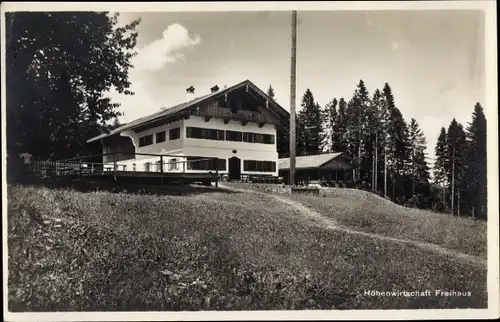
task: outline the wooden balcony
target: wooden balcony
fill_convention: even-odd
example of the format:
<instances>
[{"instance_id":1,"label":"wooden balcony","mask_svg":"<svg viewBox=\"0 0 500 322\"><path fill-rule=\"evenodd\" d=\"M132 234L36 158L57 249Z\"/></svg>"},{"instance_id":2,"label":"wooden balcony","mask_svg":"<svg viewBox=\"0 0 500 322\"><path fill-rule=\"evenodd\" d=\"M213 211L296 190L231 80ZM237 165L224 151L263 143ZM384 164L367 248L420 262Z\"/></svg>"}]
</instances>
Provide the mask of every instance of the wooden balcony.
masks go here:
<instances>
[{"instance_id":1,"label":"wooden balcony","mask_svg":"<svg viewBox=\"0 0 500 322\"><path fill-rule=\"evenodd\" d=\"M199 115L209 117L207 118L213 117L225 119L229 119L241 121L243 123L251 122L261 124L272 124L279 125L280 121L277 116L273 115L270 111L268 111L263 108L259 108L259 111L251 111L240 109L238 109L236 113L232 113L231 108L220 107L217 101L208 104L204 106L200 106Z\"/></svg>"}]
</instances>

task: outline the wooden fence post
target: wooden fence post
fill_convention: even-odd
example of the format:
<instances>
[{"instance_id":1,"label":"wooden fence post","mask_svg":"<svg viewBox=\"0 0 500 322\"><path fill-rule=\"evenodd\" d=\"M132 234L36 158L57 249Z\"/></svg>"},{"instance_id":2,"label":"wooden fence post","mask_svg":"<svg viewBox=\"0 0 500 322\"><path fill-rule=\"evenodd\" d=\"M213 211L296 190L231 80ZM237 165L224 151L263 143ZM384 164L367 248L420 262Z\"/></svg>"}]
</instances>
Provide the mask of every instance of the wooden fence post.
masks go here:
<instances>
[{"instance_id":1,"label":"wooden fence post","mask_svg":"<svg viewBox=\"0 0 500 322\"><path fill-rule=\"evenodd\" d=\"M218 187L219 174L218 171L218 158L215 158L215 170L216 174L215 183L215 187Z\"/></svg>"},{"instance_id":2,"label":"wooden fence post","mask_svg":"<svg viewBox=\"0 0 500 322\"><path fill-rule=\"evenodd\" d=\"M79 175L82 176L82 161L80 158L79 163Z\"/></svg>"},{"instance_id":3,"label":"wooden fence post","mask_svg":"<svg viewBox=\"0 0 500 322\"><path fill-rule=\"evenodd\" d=\"M163 173L164 172L163 169L163 156L160 156L160 168L161 168L160 172Z\"/></svg>"}]
</instances>

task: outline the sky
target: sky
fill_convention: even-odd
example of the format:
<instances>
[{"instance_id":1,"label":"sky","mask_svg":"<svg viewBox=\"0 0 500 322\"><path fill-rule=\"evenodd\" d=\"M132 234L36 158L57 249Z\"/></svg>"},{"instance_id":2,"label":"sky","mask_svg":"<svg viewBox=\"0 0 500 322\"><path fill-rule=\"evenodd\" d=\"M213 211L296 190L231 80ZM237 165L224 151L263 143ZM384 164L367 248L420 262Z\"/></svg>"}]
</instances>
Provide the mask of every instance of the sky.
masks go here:
<instances>
[{"instance_id":1,"label":"sky","mask_svg":"<svg viewBox=\"0 0 500 322\"><path fill-rule=\"evenodd\" d=\"M322 107L334 98L350 99L359 81L363 80L371 94L388 82L393 91L395 102L408 122L413 116L420 125L428 141L427 152L432 162L436 140L442 126L447 128L453 117L465 126L470 121L475 102L481 102L484 108L485 93L484 12L469 10L375 11L299 11L297 33L297 109L304 91L309 88ZM291 11L274 11L248 12L160 12L120 13L119 24L128 23L140 17L137 53L130 74L134 96L127 96L111 93L112 99L122 104L121 110L124 114L119 121L127 122L177 104L186 100L186 88L192 85L196 88L196 97L209 93L212 86L230 86L248 79L264 91L272 84L279 104L289 111L290 94Z\"/></svg>"}]
</instances>

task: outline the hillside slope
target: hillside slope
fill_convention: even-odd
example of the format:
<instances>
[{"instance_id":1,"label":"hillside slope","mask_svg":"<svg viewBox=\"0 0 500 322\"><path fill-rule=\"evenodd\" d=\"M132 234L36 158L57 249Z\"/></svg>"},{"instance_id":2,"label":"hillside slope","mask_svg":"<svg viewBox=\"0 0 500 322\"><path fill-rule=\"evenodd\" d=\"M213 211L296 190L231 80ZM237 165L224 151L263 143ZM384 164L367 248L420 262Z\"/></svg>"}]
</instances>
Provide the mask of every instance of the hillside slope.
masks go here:
<instances>
[{"instance_id":1,"label":"hillside slope","mask_svg":"<svg viewBox=\"0 0 500 322\"><path fill-rule=\"evenodd\" d=\"M182 196L155 196L102 192L86 193L68 190L53 190L45 188L10 186L8 192L9 309L13 311L126 310L235 310L326 309L483 308L487 306L486 285L486 268L470 264L407 244L369 238L306 224L301 210L277 201L274 197L248 193L201 193ZM369 296L364 292L371 291L431 291L431 296ZM435 295L437 289L471 293L451 296Z\"/></svg>"},{"instance_id":2,"label":"hillside slope","mask_svg":"<svg viewBox=\"0 0 500 322\"><path fill-rule=\"evenodd\" d=\"M356 189L338 188L320 188L320 197L304 195L282 195L280 197L296 201L330 219L338 226L362 232L372 233L388 237L434 244L452 250L475 256L486 258L487 250L487 225L485 221L462 217L456 217L424 210L404 207L371 192ZM272 185L231 183L226 185L230 188L245 189L268 194Z\"/></svg>"},{"instance_id":3,"label":"hillside slope","mask_svg":"<svg viewBox=\"0 0 500 322\"><path fill-rule=\"evenodd\" d=\"M341 225L362 231L379 234L391 237L408 239L430 243L454 250L477 256L486 257L487 251L487 222L468 218L461 218L420 209L408 208L394 203L370 192L352 189L329 188L324 193L324 197L320 198L308 196L293 195L292 199L299 201L305 205L337 221Z\"/></svg>"}]
</instances>

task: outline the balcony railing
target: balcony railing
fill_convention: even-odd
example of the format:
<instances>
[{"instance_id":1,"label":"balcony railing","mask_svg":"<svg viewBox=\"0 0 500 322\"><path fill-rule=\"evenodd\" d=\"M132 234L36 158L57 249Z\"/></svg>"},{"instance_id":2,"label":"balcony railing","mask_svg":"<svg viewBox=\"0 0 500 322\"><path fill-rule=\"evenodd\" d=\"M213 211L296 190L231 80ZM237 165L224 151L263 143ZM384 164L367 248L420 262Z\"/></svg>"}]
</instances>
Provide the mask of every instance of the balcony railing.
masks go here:
<instances>
[{"instance_id":1,"label":"balcony railing","mask_svg":"<svg viewBox=\"0 0 500 322\"><path fill-rule=\"evenodd\" d=\"M233 113L230 108L220 107L217 102L214 102L204 106L200 106L199 115L212 117L233 119L246 122L262 123L279 124L279 119L276 117L267 113L263 114L259 112L253 111L244 110L240 109Z\"/></svg>"}]
</instances>

